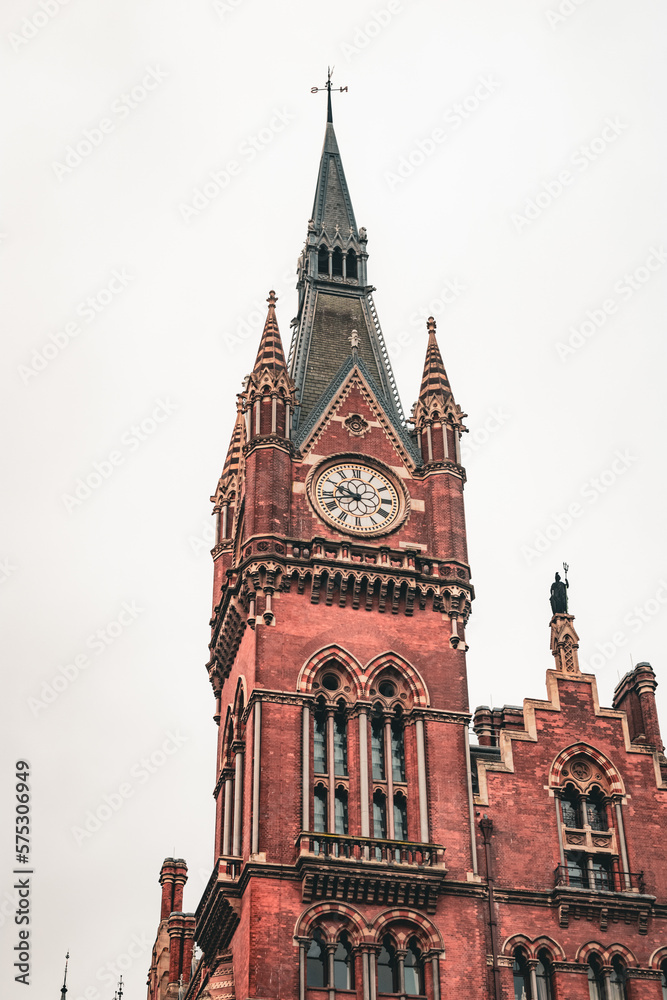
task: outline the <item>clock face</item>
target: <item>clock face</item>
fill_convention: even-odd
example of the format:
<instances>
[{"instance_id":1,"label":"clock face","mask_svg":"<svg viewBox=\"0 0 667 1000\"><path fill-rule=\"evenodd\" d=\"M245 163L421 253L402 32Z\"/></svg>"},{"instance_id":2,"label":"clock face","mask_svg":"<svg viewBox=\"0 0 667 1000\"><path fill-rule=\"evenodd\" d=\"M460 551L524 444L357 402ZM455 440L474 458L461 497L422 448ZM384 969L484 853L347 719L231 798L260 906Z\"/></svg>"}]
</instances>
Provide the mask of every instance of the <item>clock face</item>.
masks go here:
<instances>
[{"instance_id":1,"label":"clock face","mask_svg":"<svg viewBox=\"0 0 667 1000\"><path fill-rule=\"evenodd\" d=\"M369 465L353 461L346 461L329 466L317 476L314 486L314 497L319 513L331 523L352 533L373 534L389 530L398 522L402 509L401 499L395 486L385 475Z\"/></svg>"}]
</instances>

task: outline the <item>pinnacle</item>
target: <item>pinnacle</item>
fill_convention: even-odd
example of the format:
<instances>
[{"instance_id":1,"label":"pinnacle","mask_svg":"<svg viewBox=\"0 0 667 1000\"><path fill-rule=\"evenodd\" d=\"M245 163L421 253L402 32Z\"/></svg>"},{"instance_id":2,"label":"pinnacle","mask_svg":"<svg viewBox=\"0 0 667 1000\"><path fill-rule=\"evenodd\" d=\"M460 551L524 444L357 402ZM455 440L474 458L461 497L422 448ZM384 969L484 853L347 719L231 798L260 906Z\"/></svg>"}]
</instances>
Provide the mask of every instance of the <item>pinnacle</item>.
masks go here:
<instances>
[{"instance_id":1,"label":"pinnacle","mask_svg":"<svg viewBox=\"0 0 667 1000\"><path fill-rule=\"evenodd\" d=\"M270 290L268 300L268 312L253 371L257 372L266 367L277 368L286 368L286 363L281 339L276 317L275 307L277 298L274 290Z\"/></svg>"},{"instance_id":2,"label":"pinnacle","mask_svg":"<svg viewBox=\"0 0 667 1000\"><path fill-rule=\"evenodd\" d=\"M441 395L446 398L451 396L451 390L436 337L436 321L432 316L427 319L428 342L422 380L420 390L420 401L431 395Z\"/></svg>"}]
</instances>

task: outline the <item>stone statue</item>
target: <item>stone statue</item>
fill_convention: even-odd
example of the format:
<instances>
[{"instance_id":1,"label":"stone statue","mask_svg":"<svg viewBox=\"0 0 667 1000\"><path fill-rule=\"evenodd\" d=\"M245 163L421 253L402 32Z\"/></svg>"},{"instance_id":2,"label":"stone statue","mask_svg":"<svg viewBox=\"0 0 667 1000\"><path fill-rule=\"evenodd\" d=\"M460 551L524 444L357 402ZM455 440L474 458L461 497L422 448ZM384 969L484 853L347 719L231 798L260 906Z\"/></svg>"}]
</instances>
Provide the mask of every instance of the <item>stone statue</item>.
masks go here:
<instances>
[{"instance_id":1,"label":"stone statue","mask_svg":"<svg viewBox=\"0 0 667 1000\"><path fill-rule=\"evenodd\" d=\"M558 571L555 575L555 579L551 586L550 595L550 601L553 614L568 614L567 601L567 589L569 585L568 580L562 581Z\"/></svg>"}]
</instances>

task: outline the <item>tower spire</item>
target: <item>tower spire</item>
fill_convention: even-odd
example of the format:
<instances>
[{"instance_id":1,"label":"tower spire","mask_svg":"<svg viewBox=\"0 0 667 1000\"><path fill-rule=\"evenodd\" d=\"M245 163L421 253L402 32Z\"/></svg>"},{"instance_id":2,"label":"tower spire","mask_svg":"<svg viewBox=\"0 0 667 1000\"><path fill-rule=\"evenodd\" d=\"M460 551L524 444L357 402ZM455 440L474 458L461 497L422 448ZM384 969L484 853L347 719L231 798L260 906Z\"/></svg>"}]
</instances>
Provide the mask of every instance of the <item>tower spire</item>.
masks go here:
<instances>
[{"instance_id":1,"label":"tower spire","mask_svg":"<svg viewBox=\"0 0 667 1000\"><path fill-rule=\"evenodd\" d=\"M268 312L253 371L258 372L267 367L274 369L286 368L285 356L278 326L275 307L277 300L275 291L271 290L267 299L268 305Z\"/></svg>"},{"instance_id":2,"label":"tower spire","mask_svg":"<svg viewBox=\"0 0 667 1000\"><path fill-rule=\"evenodd\" d=\"M432 316L427 319L428 340L419 397L413 409L412 418L420 443L423 461L427 462L451 460L460 465L459 448L460 435L464 430L463 419L465 415L455 403L436 336L436 321Z\"/></svg>"},{"instance_id":3,"label":"tower spire","mask_svg":"<svg viewBox=\"0 0 667 1000\"><path fill-rule=\"evenodd\" d=\"M66 983L67 977L69 954L68 950L66 954L65 964L63 984L61 990L61 1000L66 1000L67 988Z\"/></svg>"}]
</instances>

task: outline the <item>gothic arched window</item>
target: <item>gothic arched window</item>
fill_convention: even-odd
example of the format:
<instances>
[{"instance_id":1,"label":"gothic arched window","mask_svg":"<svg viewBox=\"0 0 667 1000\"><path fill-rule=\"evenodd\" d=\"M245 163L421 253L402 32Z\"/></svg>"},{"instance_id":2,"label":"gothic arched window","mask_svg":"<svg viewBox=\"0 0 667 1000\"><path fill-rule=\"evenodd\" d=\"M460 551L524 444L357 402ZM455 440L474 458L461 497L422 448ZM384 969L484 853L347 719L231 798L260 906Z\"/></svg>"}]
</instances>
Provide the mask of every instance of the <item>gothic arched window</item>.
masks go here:
<instances>
[{"instance_id":1,"label":"gothic arched window","mask_svg":"<svg viewBox=\"0 0 667 1000\"><path fill-rule=\"evenodd\" d=\"M405 993L409 996L419 996L424 994L423 963L422 954L414 937L410 939L404 961L404 975Z\"/></svg>"},{"instance_id":2,"label":"gothic arched window","mask_svg":"<svg viewBox=\"0 0 667 1000\"><path fill-rule=\"evenodd\" d=\"M357 257L353 249L347 251L346 260L346 274L347 278L357 279L358 275L357 268Z\"/></svg>"},{"instance_id":3,"label":"gothic arched window","mask_svg":"<svg viewBox=\"0 0 667 1000\"><path fill-rule=\"evenodd\" d=\"M568 785L565 789L561 797L561 807L564 825L570 828L579 828L583 825L581 821L580 810L580 798L579 794L572 785Z\"/></svg>"},{"instance_id":4,"label":"gothic arched window","mask_svg":"<svg viewBox=\"0 0 667 1000\"><path fill-rule=\"evenodd\" d=\"M661 963L661 981L663 997L663 1000L667 1000L667 959Z\"/></svg>"},{"instance_id":5,"label":"gothic arched window","mask_svg":"<svg viewBox=\"0 0 667 1000\"><path fill-rule=\"evenodd\" d=\"M329 271L329 254L327 246L321 245L318 251L318 273L328 275Z\"/></svg>"},{"instance_id":6,"label":"gothic arched window","mask_svg":"<svg viewBox=\"0 0 667 1000\"><path fill-rule=\"evenodd\" d=\"M347 835L348 831L348 797L347 793L344 789L340 788L336 790L334 803L335 811L335 833L339 835Z\"/></svg>"},{"instance_id":7,"label":"gothic arched window","mask_svg":"<svg viewBox=\"0 0 667 1000\"><path fill-rule=\"evenodd\" d=\"M394 839L401 841L408 841L407 820L407 805L405 797L400 792L394 796Z\"/></svg>"},{"instance_id":8,"label":"gothic arched window","mask_svg":"<svg viewBox=\"0 0 667 1000\"><path fill-rule=\"evenodd\" d=\"M347 732L347 721L345 716L344 709L339 709L334 719L334 771L335 775L347 775L348 771Z\"/></svg>"},{"instance_id":9,"label":"gothic arched window","mask_svg":"<svg viewBox=\"0 0 667 1000\"><path fill-rule=\"evenodd\" d=\"M314 764L314 770L316 774L326 773L327 769L326 736L326 715L324 711L317 711L314 717L314 740L313 744L314 750L313 756Z\"/></svg>"},{"instance_id":10,"label":"gothic arched window","mask_svg":"<svg viewBox=\"0 0 667 1000\"><path fill-rule=\"evenodd\" d=\"M322 933L319 929L315 929L306 952L306 981L309 988L317 989L327 987L328 983L328 971L327 952Z\"/></svg>"},{"instance_id":11,"label":"gothic arched window","mask_svg":"<svg viewBox=\"0 0 667 1000\"><path fill-rule=\"evenodd\" d=\"M378 993L390 994L398 992L399 987L398 966L398 962L394 945L390 936L386 935L383 939L381 949L377 959L377 979Z\"/></svg>"},{"instance_id":12,"label":"gothic arched window","mask_svg":"<svg viewBox=\"0 0 667 1000\"><path fill-rule=\"evenodd\" d=\"M315 832L327 832L327 789L321 785L315 787L314 796L314 828Z\"/></svg>"},{"instance_id":13,"label":"gothic arched window","mask_svg":"<svg viewBox=\"0 0 667 1000\"><path fill-rule=\"evenodd\" d=\"M391 726L391 744L392 774L393 780L397 782L405 782L405 763L404 740L403 726L400 720L395 720Z\"/></svg>"},{"instance_id":14,"label":"gothic arched window","mask_svg":"<svg viewBox=\"0 0 667 1000\"><path fill-rule=\"evenodd\" d=\"M377 780L382 780L386 778L385 769L384 730L384 726L382 718L372 718L371 729L372 772L372 777Z\"/></svg>"},{"instance_id":15,"label":"gothic arched window","mask_svg":"<svg viewBox=\"0 0 667 1000\"><path fill-rule=\"evenodd\" d=\"M386 839L387 833L386 800L384 794L378 791L373 795L373 836L378 839Z\"/></svg>"},{"instance_id":16,"label":"gothic arched window","mask_svg":"<svg viewBox=\"0 0 667 1000\"><path fill-rule=\"evenodd\" d=\"M514 955L513 972L514 994L515 1000L533 1000L531 991L530 978L530 973L525 952L521 948L517 948Z\"/></svg>"},{"instance_id":17,"label":"gothic arched window","mask_svg":"<svg viewBox=\"0 0 667 1000\"><path fill-rule=\"evenodd\" d=\"M606 810L603 796L599 788L594 788L589 794L586 804L586 808L588 823L593 830L604 831L608 829Z\"/></svg>"},{"instance_id":18,"label":"gothic arched window","mask_svg":"<svg viewBox=\"0 0 667 1000\"><path fill-rule=\"evenodd\" d=\"M343 276L343 258L342 251L338 248L334 248L332 256L332 276Z\"/></svg>"},{"instance_id":19,"label":"gothic arched window","mask_svg":"<svg viewBox=\"0 0 667 1000\"><path fill-rule=\"evenodd\" d=\"M604 980L601 961L597 956L593 955L588 959L588 976L589 994L590 1000L605 1000Z\"/></svg>"},{"instance_id":20,"label":"gothic arched window","mask_svg":"<svg viewBox=\"0 0 667 1000\"><path fill-rule=\"evenodd\" d=\"M538 953L538 960L536 968L537 994L537 1000L552 1000L552 993L551 984L552 972L551 957L547 951L543 950Z\"/></svg>"},{"instance_id":21,"label":"gothic arched window","mask_svg":"<svg viewBox=\"0 0 667 1000\"><path fill-rule=\"evenodd\" d=\"M347 934L344 930L340 936L338 943L334 952L334 988L344 990L353 990L355 986L354 979L354 962L352 954L352 948Z\"/></svg>"},{"instance_id":22,"label":"gothic arched window","mask_svg":"<svg viewBox=\"0 0 667 1000\"><path fill-rule=\"evenodd\" d=\"M626 1000L626 990L625 986L626 980L626 971L625 966L619 957L615 956L612 960L612 972L609 980L610 988L610 1000Z\"/></svg>"}]
</instances>

